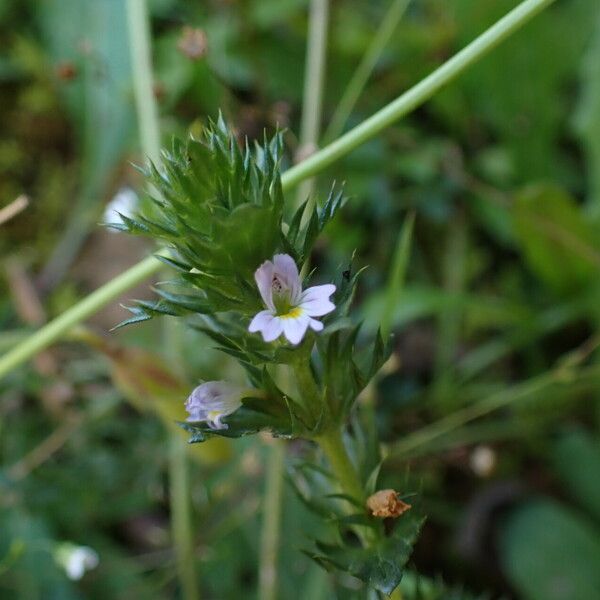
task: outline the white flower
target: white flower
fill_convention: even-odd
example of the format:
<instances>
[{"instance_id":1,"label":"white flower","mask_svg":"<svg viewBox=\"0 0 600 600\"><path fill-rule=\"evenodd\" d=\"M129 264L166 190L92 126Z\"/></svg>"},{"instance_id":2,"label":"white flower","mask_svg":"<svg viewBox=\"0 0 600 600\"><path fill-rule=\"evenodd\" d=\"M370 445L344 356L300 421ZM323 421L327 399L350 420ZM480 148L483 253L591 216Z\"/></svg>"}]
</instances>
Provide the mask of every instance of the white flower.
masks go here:
<instances>
[{"instance_id":1,"label":"white flower","mask_svg":"<svg viewBox=\"0 0 600 600\"><path fill-rule=\"evenodd\" d=\"M301 341L309 327L315 331L321 331L324 327L322 323L314 318L323 316L334 310L336 306L328 299L336 290L335 285L329 284L311 287L303 291L297 267L292 257L286 254L274 255L273 261L266 261L255 271L255 280L267 309L260 312L254 317L249 327L250 332L261 332L264 341L270 342L276 339L283 333L290 343L297 344Z\"/></svg>"},{"instance_id":2,"label":"white flower","mask_svg":"<svg viewBox=\"0 0 600 600\"><path fill-rule=\"evenodd\" d=\"M256 395L256 391L247 389L225 381L211 381L202 384L194 389L186 401L185 407L189 414L187 422L196 422L205 421L211 429L227 429L228 425L221 420L242 406L242 398L249 394Z\"/></svg>"},{"instance_id":3,"label":"white flower","mask_svg":"<svg viewBox=\"0 0 600 600\"><path fill-rule=\"evenodd\" d=\"M139 199L134 190L126 186L119 189L115 195L108 204L105 209L103 216L104 223L111 224L123 224L122 214L129 218L133 217L139 204Z\"/></svg>"},{"instance_id":4,"label":"white flower","mask_svg":"<svg viewBox=\"0 0 600 600\"><path fill-rule=\"evenodd\" d=\"M68 578L75 581L81 579L87 570L91 570L97 567L99 563L99 557L95 550L86 546L78 546L69 542L58 544L55 554L55 558L58 564L63 567Z\"/></svg>"}]
</instances>

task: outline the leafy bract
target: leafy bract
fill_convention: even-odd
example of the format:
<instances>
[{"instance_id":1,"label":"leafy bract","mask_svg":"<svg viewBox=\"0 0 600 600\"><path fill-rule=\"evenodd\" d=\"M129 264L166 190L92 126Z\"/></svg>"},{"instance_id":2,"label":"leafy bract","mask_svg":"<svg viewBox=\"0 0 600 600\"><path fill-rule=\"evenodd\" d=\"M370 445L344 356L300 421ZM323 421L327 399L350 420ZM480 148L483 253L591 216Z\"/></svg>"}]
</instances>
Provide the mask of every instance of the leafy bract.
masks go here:
<instances>
[{"instance_id":1,"label":"leafy bract","mask_svg":"<svg viewBox=\"0 0 600 600\"><path fill-rule=\"evenodd\" d=\"M323 205L305 203L299 208L288 223L284 223L284 199L280 173L283 154L282 134L277 132L272 139L250 145L248 141L241 147L236 137L220 117L216 123L211 122L198 137L190 136L185 141L174 139L170 151L163 151L160 165L151 163L140 169L147 179L150 195L146 208L134 216L121 215L122 222L111 227L152 238L170 248L171 255L158 257L177 272L176 289L159 289L159 300L152 302L138 302L131 310L134 316L122 324L129 324L161 315L181 316L189 313L212 314L234 310L250 317L263 307L254 280L254 273L261 264L278 253L288 253L300 266L307 260L318 235L344 202L342 192L333 187Z\"/></svg>"}]
</instances>

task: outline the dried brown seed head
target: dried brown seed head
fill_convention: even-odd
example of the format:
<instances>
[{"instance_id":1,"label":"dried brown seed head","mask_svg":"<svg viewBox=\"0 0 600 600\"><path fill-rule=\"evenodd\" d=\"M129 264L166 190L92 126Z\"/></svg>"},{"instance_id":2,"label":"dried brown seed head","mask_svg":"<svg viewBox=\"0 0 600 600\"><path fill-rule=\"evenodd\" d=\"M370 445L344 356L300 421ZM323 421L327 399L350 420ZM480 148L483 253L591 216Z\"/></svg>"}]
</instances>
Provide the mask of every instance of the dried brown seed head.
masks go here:
<instances>
[{"instance_id":1,"label":"dried brown seed head","mask_svg":"<svg viewBox=\"0 0 600 600\"><path fill-rule=\"evenodd\" d=\"M405 512L410 510L411 506L398 498L398 494L395 490L389 489L378 491L369 497L366 504L373 516L381 518L389 518L387 517L397 518Z\"/></svg>"}]
</instances>

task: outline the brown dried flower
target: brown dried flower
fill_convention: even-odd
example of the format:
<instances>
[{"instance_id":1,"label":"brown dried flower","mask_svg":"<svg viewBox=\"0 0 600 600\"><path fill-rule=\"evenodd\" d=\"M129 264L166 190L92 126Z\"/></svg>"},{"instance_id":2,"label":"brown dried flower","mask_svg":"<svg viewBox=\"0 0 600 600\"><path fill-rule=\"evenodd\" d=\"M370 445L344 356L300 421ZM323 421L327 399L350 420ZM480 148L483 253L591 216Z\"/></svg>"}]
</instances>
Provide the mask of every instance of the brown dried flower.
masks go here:
<instances>
[{"instance_id":1,"label":"brown dried flower","mask_svg":"<svg viewBox=\"0 0 600 600\"><path fill-rule=\"evenodd\" d=\"M205 32L201 29L188 26L184 26L180 37L177 44L177 47L181 53L190 59L196 61L205 56L208 44Z\"/></svg>"},{"instance_id":2,"label":"brown dried flower","mask_svg":"<svg viewBox=\"0 0 600 600\"><path fill-rule=\"evenodd\" d=\"M411 505L404 502L398 498L398 493L391 489L387 489L378 491L369 497L366 503L373 516L381 518L385 518L389 517L396 518L411 509Z\"/></svg>"}]
</instances>

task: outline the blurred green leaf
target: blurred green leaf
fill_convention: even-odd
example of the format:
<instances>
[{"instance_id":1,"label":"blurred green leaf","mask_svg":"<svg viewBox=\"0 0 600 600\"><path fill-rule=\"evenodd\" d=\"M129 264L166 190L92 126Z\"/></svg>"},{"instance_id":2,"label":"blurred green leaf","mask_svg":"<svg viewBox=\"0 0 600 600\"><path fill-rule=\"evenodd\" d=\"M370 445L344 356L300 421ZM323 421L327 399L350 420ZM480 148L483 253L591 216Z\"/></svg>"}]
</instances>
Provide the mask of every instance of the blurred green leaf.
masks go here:
<instances>
[{"instance_id":1,"label":"blurred green leaf","mask_svg":"<svg viewBox=\"0 0 600 600\"><path fill-rule=\"evenodd\" d=\"M568 86L595 25L595 17L600 13L597 0L573 0L559 3L539 19L533 20L524 31L518 33L472 69L457 83L435 97L431 107L442 112L452 128L461 127L461 134L467 135L475 123L482 123L497 136L508 151L518 181L523 182L549 177L565 182L568 177L568 160L560 151L561 129L569 112ZM453 47L459 49L493 22L518 4L518 0L499 0L474 3L470 0L456 0L447 8L453 20L446 26L451 32L453 24L456 32Z\"/></svg>"},{"instance_id":2,"label":"blurred green leaf","mask_svg":"<svg viewBox=\"0 0 600 600\"><path fill-rule=\"evenodd\" d=\"M600 439L589 434L582 430L575 430L563 434L554 446L553 459L554 468L566 486L565 491L574 498L593 515L600 520Z\"/></svg>"},{"instance_id":3,"label":"blurred green leaf","mask_svg":"<svg viewBox=\"0 0 600 600\"><path fill-rule=\"evenodd\" d=\"M597 237L586 220L582 211L569 194L557 186L549 185L537 185L527 188L516 196L514 211L514 222L517 239L529 268L545 283L557 291L563 293L580 289L596 280L600 266L600 254Z\"/></svg>"},{"instance_id":4,"label":"blurred green leaf","mask_svg":"<svg viewBox=\"0 0 600 600\"><path fill-rule=\"evenodd\" d=\"M386 337L390 332L395 305L401 302L401 294L404 287L411 247L415 216L412 212L404 222L400 233L398 239L385 292L385 302L384 309L381 315L380 328L383 336Z\"/></svg>"},{"instance_id":5,"label":"blurred green leaf","mask_svg":"<svg viewBox=\"0 0 600 600\"><path fill-rule=\"evenodd\" d=\"M574 118L574 124L578 134L582 141L587 153L587 166L589 182L588 201L589 206L595 217L600 217L600 70L597 66L600 62L600 14L599 12L594 38L586 54L582 71L582 91Z\"/></svg>"},{"instance_id":6,"label":"blurred green leaf","mask_svg":"<svg viewBox=\"0 0 600 600\"><path fill-rule=\"evenodd\" d=\"M68 67L74 74L72 80L58 81L58 90L70 114L78 140L81 170L79 195L76 202L65 201L66 224L64 233L50 259L43 276L45 281L53 283L61 278L75 256L91 225L97 220L101 207L100 201L106 190L110 172L121 158L134 130L135 119L132 90L126 12L126 3L121 0L49 0L40 3L36 14L47 44L50 68Z\"/></svg>"},{"instance_id":7,"label":"blurred green leaf","mask_svg":"<svg viewBox=\"0 0 600 600\"><path fill-rule=\"evenodd\" d=\"M590 523L553 501L541 499L527 503L511 513L502 528L500 541L501 559L506 574L523 600L590 600L597 597L600 586L600 534Z\"/></svg>"}]
</instances>

